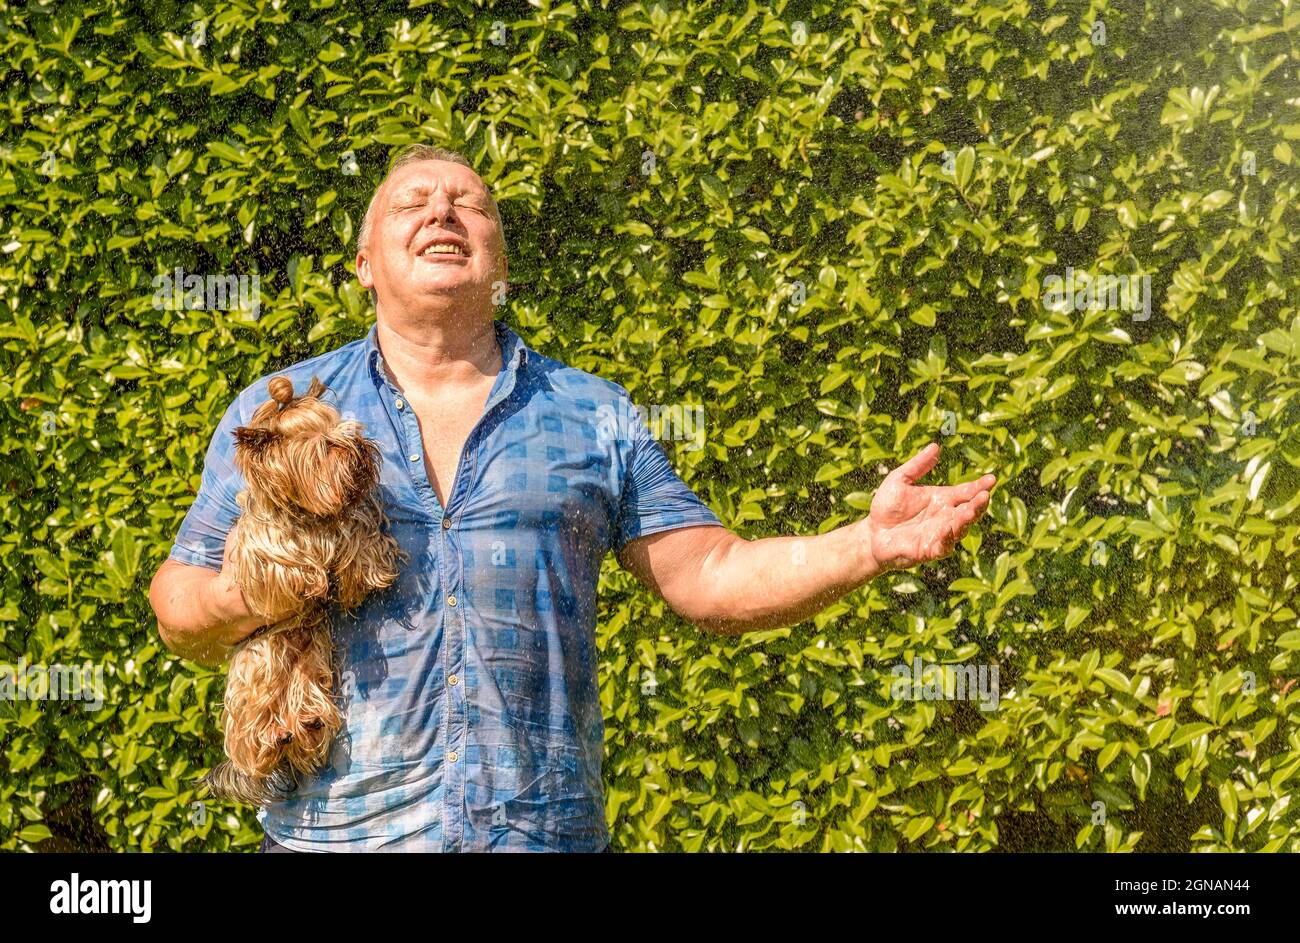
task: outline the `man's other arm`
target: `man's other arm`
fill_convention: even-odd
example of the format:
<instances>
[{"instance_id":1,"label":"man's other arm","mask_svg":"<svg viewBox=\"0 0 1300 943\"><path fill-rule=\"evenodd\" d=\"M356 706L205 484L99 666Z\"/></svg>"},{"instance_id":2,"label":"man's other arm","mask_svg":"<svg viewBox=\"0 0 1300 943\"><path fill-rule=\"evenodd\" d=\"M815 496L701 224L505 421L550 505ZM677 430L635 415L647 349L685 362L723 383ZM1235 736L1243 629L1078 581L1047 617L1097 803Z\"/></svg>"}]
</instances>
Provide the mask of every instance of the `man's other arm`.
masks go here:
<instances>
[{"instance_id":1,"label":"man's other arm","mask_svg":"<svg viewBox=\"0 0 1300 943\"><path fill-rule=\"evenodd\" d=\"M952 487L933 487L916 484L938 461L939 447L932 444L890 474L875 494L868 517L817 536L744 539L722 526L696 526L661 532L629 541L618 555L621 564L666 600L674 611L708 631L727 635L800 623L881 573L945 557L987 508L995 478L992 474Z\"/></svg>"},{"instance_id":2,"label":"man's other arm","mask_svg":"<svg viewBox=\"0 0 1300 943\"><path fill-rule=\"evenodd\" d=\"M813 537L773 537L750 541L721 526L687 527L629 541L619 556L621 564L667 601L674 611L707 631L728 635L796 624L809 618L880 573L857 531L865 520Z\"/></svg>"}]
</instances>

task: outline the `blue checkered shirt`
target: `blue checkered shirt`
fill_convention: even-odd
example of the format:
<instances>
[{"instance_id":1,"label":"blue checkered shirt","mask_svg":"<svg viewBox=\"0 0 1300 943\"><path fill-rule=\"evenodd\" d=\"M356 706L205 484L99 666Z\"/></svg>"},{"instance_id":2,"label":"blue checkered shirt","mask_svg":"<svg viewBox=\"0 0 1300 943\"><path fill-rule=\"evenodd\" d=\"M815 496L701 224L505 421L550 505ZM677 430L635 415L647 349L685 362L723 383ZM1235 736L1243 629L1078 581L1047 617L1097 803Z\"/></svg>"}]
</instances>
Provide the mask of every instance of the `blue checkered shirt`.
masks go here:
<instances>
[{"instance_id":1,"label":"blue checkered shirt","mask_svg":"<svg viewBox=\"0 0 1300 943\"><path fill-rule=\"evenodd\" d=\"M269 376L287 375L299 393L318 375L344 417L360 420L382 451L381 496L393 535L409 556L396 585L371 597L351 615L336 615L333 629L346 725L333 746L328 766L258 813L267 834L290 849L304 851L601 851L608 843L601 774L604 732L597 685L596 588L604 555L637 537L688 526L721 524L716 515L680 480L623 387L530 351L514 331L499 321L494 323L504 360L480 420L467 439L445 511L429 481L417 418L385 375L373 325L366 338L268 375L242 391L224 413L207 451L200 489L178 532L170 558L219 570L244 479L233 465L233 433L266 398Z\"/></svg>"}]
</instances>

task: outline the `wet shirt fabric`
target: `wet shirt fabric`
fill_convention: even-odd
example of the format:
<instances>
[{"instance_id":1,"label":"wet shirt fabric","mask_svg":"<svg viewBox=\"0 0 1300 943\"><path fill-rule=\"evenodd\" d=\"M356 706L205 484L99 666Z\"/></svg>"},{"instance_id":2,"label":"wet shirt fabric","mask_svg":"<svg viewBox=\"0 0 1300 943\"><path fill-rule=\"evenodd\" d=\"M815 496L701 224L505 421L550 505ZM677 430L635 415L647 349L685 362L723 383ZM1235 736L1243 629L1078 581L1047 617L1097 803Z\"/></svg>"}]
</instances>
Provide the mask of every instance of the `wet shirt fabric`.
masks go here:
<instances>
[{"instance_id":1,"label":"wet shirt fabric","mask_svg":"<svg viewBox=\"0 0 1300 943\"><path fill-rule=\"evenodd\" d=\"M503 363L480 419L466 441L445 511L428 480L418 420L387 376L373 326L365 338L257 380L230 404L210 443L197 496L182 524L169 557L219 571L244 478L233 466L233 431L269 398L265 385L272 375L288 376L299 393L318 375L343 417L358 419L382 450L381 496L391 532L407 555L397 583L332 622L345 728L334 742L328 766L258 813L264 829L277 843L298 851L601 851L608 843L601 775L604 733L597 683L596 588L602 558L634 538L681 527L720 524L718 517L680 480L623 387L530 351L512 328L496 321Z\"/></svg>"}]
</instances>

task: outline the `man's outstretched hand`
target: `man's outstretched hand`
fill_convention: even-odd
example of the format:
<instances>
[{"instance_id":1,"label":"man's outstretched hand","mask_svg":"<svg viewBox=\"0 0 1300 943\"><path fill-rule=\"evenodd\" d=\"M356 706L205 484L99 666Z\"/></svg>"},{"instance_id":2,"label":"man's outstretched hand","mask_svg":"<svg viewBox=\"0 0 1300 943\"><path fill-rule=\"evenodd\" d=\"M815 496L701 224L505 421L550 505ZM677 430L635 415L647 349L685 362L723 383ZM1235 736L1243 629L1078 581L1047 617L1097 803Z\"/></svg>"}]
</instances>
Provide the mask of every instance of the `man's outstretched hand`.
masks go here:
<instances>
[{"instance_id":1,"label":"man's outstretched hand","mask_svg":"<svg viewBox=\"0 0 1300 943\"><path fill-rule=\"evenodd\" d=\"M934 468L940 455L939 445L931 443L908 461L891 472L874 495L867 521L869 549L876 564L882 570L901 569L941 558L949 554L971 525L987 509L996 477L990 473L976 480L949 487L920 485L915 482Z\"/></svg>"}]
</instances>

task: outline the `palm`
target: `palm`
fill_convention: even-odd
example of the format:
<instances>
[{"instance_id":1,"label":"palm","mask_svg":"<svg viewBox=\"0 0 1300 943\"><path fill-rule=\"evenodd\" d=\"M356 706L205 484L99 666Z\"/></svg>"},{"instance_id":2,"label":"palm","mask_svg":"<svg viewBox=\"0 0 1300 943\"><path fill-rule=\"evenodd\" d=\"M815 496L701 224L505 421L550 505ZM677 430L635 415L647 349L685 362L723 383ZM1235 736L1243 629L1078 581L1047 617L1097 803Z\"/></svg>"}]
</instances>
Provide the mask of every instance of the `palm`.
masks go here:
<instances>
[{"instance_id":1,"label":"palm","mask_svg":"<svg viewBox=\"0 0 1300 943\"><path fill-rule=\"evenodd\" d=\"M987 508L990 490L996 479L992 475L951 487L918 485L916 481L930 471L938 461L939 447L932 444L889 474L873 498L870 508L871 553L877 564L886 569L898 569L941 558L950 553L969 527Z\"/></svg>"}]
</instances>

